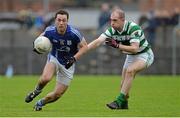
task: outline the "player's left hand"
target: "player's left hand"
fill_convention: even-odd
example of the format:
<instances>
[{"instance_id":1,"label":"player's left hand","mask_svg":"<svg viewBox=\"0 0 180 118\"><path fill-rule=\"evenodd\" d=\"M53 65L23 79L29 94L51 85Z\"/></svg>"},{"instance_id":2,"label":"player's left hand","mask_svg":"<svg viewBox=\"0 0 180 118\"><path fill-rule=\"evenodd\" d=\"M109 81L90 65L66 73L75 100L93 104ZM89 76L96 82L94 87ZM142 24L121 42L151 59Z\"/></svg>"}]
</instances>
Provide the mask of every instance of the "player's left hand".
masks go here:
<instances>
[{"instance_id":1,"label":"player's left hand","mask_svg":"<svg viewBox=\"0 0 180 118\"><path fill-rule=\"evenodd\" d=\"M105 44L114 48L119 48L119 45L116 40L110 38L106 38L105 43L107 43Z\"/></svg>"},{"instance_id":2,"label":"player's left hand","mask_svg":"<svg viewBox=\"0 0 180 118\"><path fill-rule=\"evenodd\" d=\"M68 69L73 65L73 63L77 62L76 61L75 57L65 57L66 61L65 68Z\"/></svg>"}]
</instances>

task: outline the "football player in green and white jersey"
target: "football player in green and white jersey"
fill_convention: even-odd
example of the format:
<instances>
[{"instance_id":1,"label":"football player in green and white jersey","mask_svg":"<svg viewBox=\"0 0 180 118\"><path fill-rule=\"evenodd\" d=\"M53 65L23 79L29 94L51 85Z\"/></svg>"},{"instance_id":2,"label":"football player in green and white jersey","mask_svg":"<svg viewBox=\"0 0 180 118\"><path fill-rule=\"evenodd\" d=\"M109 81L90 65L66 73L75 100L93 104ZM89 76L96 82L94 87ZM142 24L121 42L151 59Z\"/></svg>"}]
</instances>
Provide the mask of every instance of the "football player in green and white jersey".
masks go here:
<instances>
[{"instance_id":1,"label":"football player in green and white jersey","mask_svg":"<svg viewBox=\"0 0 180 118\"><path fill-rule=\"evenodd\" d=\"M128 109L128 102L129 94L133 79L134 79L136 74L141 71L148 67L152 64L154 59L154 55L151 49L149 44L145 38L143 30L138 25L133 22L127 21L125 19L125 15L124 11L118 8L113 11L112 11L110 19L111 21L111 26L95 40L88 44L88 50L94 49L95 48L99 46L105 42L106 44L107 45L117 49L122 52L126 54L127 54L125 62L123 68L122 73L122 77L121 86L120 84L121 89L119 94L115 100L107 105L108 108L113 109Z\"/></svg>"}]
</instances>

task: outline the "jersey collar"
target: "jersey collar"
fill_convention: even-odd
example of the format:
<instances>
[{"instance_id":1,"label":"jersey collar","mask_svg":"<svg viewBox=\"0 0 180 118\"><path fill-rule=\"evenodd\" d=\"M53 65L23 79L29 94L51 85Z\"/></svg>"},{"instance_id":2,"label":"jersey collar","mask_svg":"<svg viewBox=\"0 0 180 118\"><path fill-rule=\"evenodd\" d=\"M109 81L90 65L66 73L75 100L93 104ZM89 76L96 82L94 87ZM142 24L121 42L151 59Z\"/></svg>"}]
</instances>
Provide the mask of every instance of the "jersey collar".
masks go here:
<instances>
[{"instance_id":1,"label":"jersey collar","mask_svg":"<svg viewBox=\"0 0 180 118\"><path fill-rule=\"evenodd\" d=\"M65 35L68 31L69 33L70 28L70 27L71 26L67 25L65 33L63 35ZM56 27L56 32L58 32L57 28ZM63 34L59 34L61 35Z\"/></svg>"}]
</instances>

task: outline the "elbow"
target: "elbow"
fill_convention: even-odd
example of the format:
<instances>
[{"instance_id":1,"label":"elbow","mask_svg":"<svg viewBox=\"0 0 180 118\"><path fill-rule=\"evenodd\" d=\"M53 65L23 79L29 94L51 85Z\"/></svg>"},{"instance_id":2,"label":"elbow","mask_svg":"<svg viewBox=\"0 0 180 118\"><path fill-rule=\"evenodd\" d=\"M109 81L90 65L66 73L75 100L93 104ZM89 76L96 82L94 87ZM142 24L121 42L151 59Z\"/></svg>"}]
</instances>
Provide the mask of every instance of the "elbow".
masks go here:
<instances>
[{"instance_id":1,"label":"elbow","mask_svg":"<svg viewBox=\"0 0 180 118\"><path fill-rule=\"evenodd\" d=\"M139 43L134 43L130 46L131 48L131 53L135 53L134 54L138 53L139 49L140 48Z\"/></svg>"},{"instance_id":2,"label":"elbow","mask_svg":"<svg viewBox=\"0 0 180 118\"><path fill-rule=\"evenodd\" d=\"M139 49L140 48L135 47L133 48L132 49L132 53L134 54L138 53Z\"/></svg>"},{"instance_id":3,"label":"elbow","mask_svg":"<svg viewBox=\"0 0 180 118\"><path fill-rule=\"evenodd\" d=\"M85 52L89 50L88 45L85 45L84 48Z\"/></svg>"}]
</instances>

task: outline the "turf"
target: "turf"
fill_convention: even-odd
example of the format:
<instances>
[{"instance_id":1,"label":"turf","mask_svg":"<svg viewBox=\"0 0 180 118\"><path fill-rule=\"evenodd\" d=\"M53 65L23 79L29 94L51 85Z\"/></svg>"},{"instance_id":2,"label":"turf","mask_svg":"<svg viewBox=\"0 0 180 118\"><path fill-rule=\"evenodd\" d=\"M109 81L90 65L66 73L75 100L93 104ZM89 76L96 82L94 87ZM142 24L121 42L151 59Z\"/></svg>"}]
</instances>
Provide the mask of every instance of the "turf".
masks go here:
<instances>
[{"instance_id":1,"label":"turf","mask_svg":"<svg viewBox=\"0 0 180 118\"><path fill-rule=\"evenodd\" d=\"M159 116L163 117L180 116L180 76L137 76L133 83L130 95L129 104L129 110L111 110L106 107L105 104L110 102L115 99L119 92L120 77L116 76L106 75L107 76L99 75L77 75L72 82L70 87L63 97L56 102L45 106L42 111L36 112L32 108L36 101L45 95L54 88L55 82L55 78L50 82L39 96L32 102L28 104L24 102L25 95L34 88L37 81L38 76L15 76L11 79L8 79L0 75L0 117L10 117L14 116L19 117L56 117L73 117L71 116L80 117L133 117L137 117L141 116L146 117L146 116L155 117L153 116L159 117Z\"/></svg>"}]
</instances>

